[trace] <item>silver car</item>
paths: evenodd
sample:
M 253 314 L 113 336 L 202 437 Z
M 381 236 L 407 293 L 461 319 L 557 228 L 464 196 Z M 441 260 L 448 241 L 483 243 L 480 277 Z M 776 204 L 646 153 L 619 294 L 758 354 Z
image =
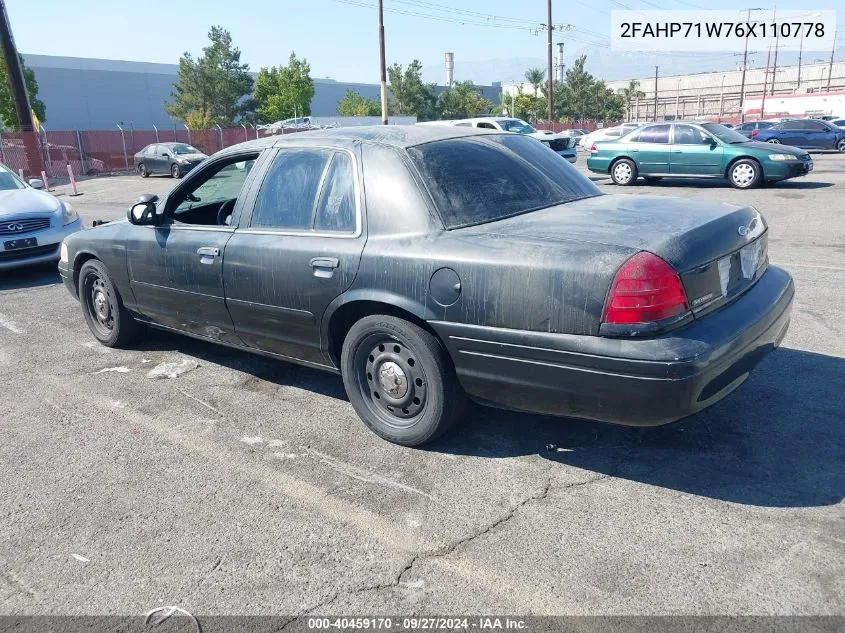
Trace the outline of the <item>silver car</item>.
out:
M 23 266 L 58 261 L 60 256 L 60 245 L 66 236 L 83 228 L 80 218 L 69 202 L 62 201 L 41 190 L 45 184 L 39 179 L 32 179 L 27 183 L 0 164 L 0 271 Z

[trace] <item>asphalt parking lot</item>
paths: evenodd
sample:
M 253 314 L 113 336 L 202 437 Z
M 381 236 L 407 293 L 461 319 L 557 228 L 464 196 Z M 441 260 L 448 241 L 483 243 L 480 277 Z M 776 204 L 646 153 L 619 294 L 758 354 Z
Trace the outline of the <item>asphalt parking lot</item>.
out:
M 664 427 L 641 430 L 473 407 L 459 430 L 423 450 L 403 449 L 380 440 L 361 423 L 346 400 L 340 378 L 156 331 L 130 350 L 111 350 L 95 344 L 79 309 L 51 267 L 0 275 L 0 479 L 0 614 L 138 614 L 161 605 L 178 605 L 196 614 L 399 614 L 489 613 L 540 614 L 845 614 L 845 324 L 845 155 L 817 154 L 815 171 L 808 177 L 745 192 L 712 181 L 665 181 L 657 186 L 614 187 L 607 178 L 592 177 L 605 192 L 680 196 L 753 204 L 768 218 L 771 260 L 793 274 L 798 292 L 791 326 L 784 342 L 733 395 L 697 416 Z M 170 179 L 123 176 L 84 181 L 72 202 L 86 221 L 119 218 L 139 193 L 165 193 L 175 182 Z M 200 366 L 173 380 L 149 380 L 144 375 L 159 362 L 194 359 Z

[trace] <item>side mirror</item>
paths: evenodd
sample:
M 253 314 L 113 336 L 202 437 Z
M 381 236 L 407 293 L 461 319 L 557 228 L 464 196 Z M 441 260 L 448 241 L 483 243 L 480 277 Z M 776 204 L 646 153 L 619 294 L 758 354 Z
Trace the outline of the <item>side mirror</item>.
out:
M 135 225 L 154 225 L 158 224 L 160 218 L 156 213 L 156 207 L 155 203 L 158 199 L 158 196 L 151 194 L 146 194 L 140 197 L 139 201 L 130 208 L 127 214 L 128 221 Z
M 44 183 L 41 179 L 33 178 L 34 179 L 29 179 L 28 183 L 32 188 L 37 189 L 39 190 L 44 188 Z
M 170 154 L 166 153 L 163 153 L 161 156 L 165 158 L 170 158 Z

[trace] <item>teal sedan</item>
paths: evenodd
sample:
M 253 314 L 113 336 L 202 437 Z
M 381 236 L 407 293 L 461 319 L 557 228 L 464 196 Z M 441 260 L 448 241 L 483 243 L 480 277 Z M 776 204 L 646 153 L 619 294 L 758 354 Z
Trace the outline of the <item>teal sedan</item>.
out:
M 751 141 L 746 137 L 722 125 L 713 123 L 675 122 L 650 124 L 640 127 L 615 141 L 598 142 L 591 146 L 587 166 L 591 171 L 609 175 L 616 185 L 633 185 L 640 176 L 648 182 L 655 182 L 664 177 L 680 178 L 684 177 L 725 179 L 738 189 L 749 189 L 764 183 L 774 182 L 805 175 L 813 170 L 813 161 L 806 151 L 790 146 Z

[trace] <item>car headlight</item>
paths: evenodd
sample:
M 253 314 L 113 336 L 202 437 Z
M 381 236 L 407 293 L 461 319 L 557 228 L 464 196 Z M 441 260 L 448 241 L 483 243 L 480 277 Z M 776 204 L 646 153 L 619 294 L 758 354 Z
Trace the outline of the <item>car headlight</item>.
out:
M 78 214 L 71 204 L 67 202 L 63 202 L 62 206 L 63 210 L 63 225 L 66 225 L 76 221 L 79 217 Z
M 189 161 L 185 158 L 181 157 L 177 157 L 175 161 L 181 164 L 187 164 L 188 162 Z
M 776 162 L 789 161 L 800 160 L 799 157 L 791 154 L 769 154 L 769 159 Z
M 63 264 L 68 262 L 68 251 L 66 243 L 63 240 L 60 247 L 60 260 Z

